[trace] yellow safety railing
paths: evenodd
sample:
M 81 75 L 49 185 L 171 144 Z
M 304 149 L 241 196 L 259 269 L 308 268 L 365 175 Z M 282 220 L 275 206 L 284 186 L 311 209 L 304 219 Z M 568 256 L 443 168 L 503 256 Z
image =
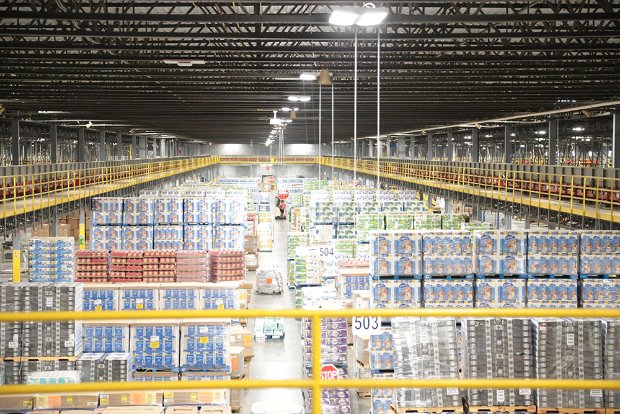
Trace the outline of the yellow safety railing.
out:
M 594 219 L 620 223 L 620 216 L 617 212 L 620 205 L 620 179 L 612 177 L 586 176 L 545 172 L 515 170 L 497 171 L 486 168 L 468 166 L 464 163 L 433 163 L 393 161 L 386 160 L 380 162 L 380 176 L 385 178 L 464 193 L 480 197 L 509 202 L 516 202 L 534 207 L 587 217 Z M 353 158 L 340 158 L 322 157 L 320 161 L 322 165 L 353 171 Z M 356 167 L 358 172 L 374 176 L 378 173 L 375 160 L 358 159 Z
M 101 164 L 93 167 L 81 169 L 2 176 L 2 203 L 0 209 L 1 219 L 28 213 L 81 199 L 95 196 L 109 192 L 195 170 L 219 163 L 219 157 L 195 157 L 197 158 L 110 165 Z
M 5 385 L 0 388 L 0 395 L 92 391 L 147 390 L 214 389 L 222 388 L 239 389 L 264 388 L 312 388 L 312 414 L 321 414 L 321 389 L 328 388 L 483 388 L 489 389 L 510 388 L 591 389 L 620 389 L 620 380 L 484 379 L 371 379 L 322 380 L 320 375 L 321 363 L 321 340 L 312 340 L 312 379 L 268 380 L 247 379 L 235 381 L 190 381 L 170 382 L 165 384 L 144 382 L 130 384 L 123 382 L 40 385 Z M 435 309 L 367 309 L 319 310 L 288 309 L 284 310 L 210 310 L 134 311 L 72 312 L 0 313 L 0 322 L 52 321 L 141 320 L 163 319 L 172 320 L 185 320 L 211 318 L 264 318 L 268 317 L 309 318 L 312 324 L 312 338 L 321 338 L 321 318 L 380 317 L 513 317 L 534 318 L 538 317 L 579 318 L 620 318 L 620 310 L 610 309 L 519 309 L 507 308 Z

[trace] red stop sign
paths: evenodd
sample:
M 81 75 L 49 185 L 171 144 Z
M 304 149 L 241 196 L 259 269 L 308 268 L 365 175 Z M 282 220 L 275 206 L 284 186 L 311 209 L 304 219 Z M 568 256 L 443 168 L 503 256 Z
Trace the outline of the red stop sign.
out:
M 332 364 L 326 364 L 321 367 L 320 376 L 322 381 L 323 380 L 338 380 L 339 378 L 339 373 L 337 368 Z
M 280 200 L 284 200 L 288 198 L 289 194 L 289 193 L 288 189 L 284 189 L 286 190 L 280 191 L 282 190 L 278 191 L 278 197 Z
M 275 181 L 275 177 L 273 176 L 268 176 L 267 181 L 271 184 L 273 184 Z

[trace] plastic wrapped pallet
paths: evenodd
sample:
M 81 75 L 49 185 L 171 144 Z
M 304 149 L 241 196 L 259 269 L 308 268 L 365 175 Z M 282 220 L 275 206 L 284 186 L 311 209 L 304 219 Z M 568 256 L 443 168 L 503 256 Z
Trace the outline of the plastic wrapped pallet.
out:
M 31 238 L 28 244 L 29 254 L 29 280 L 33 282 L 70 282 L 74 280 L 75 274 L 75 240 L 71 237 L 50 237 L 48 238 Z
M 200 292 L 195 285 L 181 284 L 172 284 L 168 285 L 161 285 L 159 291 L 159 308 L 162 310 L 196 310 L 200 309 Z
M 437 214 L 416 214 L 414 218 L 414 230 L 437 230 L 441 229 L 441 215 Z
M 94 198 L 92 205 L 92 222 L 93 226 L 98 225 L 121 225 L 123 221 L 123 198 L 109 198 Z
M 369 234 L 371 259 L 370 268 L 370 274 L 373 276 L 400 276 L 404 277 L 421 276 L 423 273 L 422 246 L 422 237 L 418 233 L 403 231 L 371 231 Z
M 617 351 L 620 347 L 620 321 L 609 319 L 602 321 L 603 331 L 603 356 L 604 378 L 611 380 L 620 380 L 620 355 Z M 605 393 L 606 408 L 616 409 L 620 407 L 620 390 L 607 390 Z
M 356 237 L 359 242 L 369 242 L 369 232 L 375 230 L 385 230 L 385 218 L 383 214 L 374 214 L 358 214 L 356 218 L 356 225 L 357 233 Z M 377 209 L 373 211 L 379 211 Z
M 241 197 L 236 197 L 234 198 L 226 198 L 219 200 L 216 205 L 214 220 L 215 224 L 223 224 L 244 225 L 247 215 L 247 198 Z
M 497 230 L 493 231 L 474 231 L 474 249 L 475 253 L 474 268 L 476 274 L 481 275 L 526 275 L 526 270 L 527 233 L 523 231 L 512 231 Z
M 620 274 L 620 231 L 603 231 L 598 230 L 594 231 L 580 231 L 580 273 L 584 275 L 616 275 Z
M 145 251 L 143 254 L 143 281 L 156 283 L 161 282 L 176 282 L 176 251 L 172 250 L 154 250 L 152 251 Z
M 386 279 L 376 280 L 372 279 L 370 283 L 372 299 L 372 304 L 374 308 L 418 308 L 422 306 L 422 288 L 420 280 L 406 279 L 392 280 L 394 279 Z
M 39 371 L 71 371 L 75 370 L 75 361 L 64 360 L 33 360 L 20 362 L 15 360 L 4 362 L 5 372 L 5 382 L 7 385 L 26 384 L 28 375 L 32 372 Z
M 158 250 L 182 250 L 184 245 L 184 237 L 183 226 L 177 225 L 163 225 L 155 225 L 153 229 L 153 249 Z
M 103 321 L 101 322 L 85 322 L 83 325 L 83 349 L 85 353 L 118 353 L 129 352 L 129 323 L 111 321 L 107 322 Z
M 386 230 L 414 230 L 414 215 L 411 213 L 392 213 L 386 215 Z
M 193 251 L 181 251 L 177 252 L 177 267 L 176 271 L 177 282 L 205 282 L 209 280 L 209 258 L 207 250 L 195 250 Z
M 159 305 L 159 292 L 158 288 L 137 284 L 124 284 L 120 286 L 119 310 L 157 310 Z
M 465 231 L 445 230 L 443 231 L 427 231 L 422 234 L 423 244 L 424 270 L 424 275 L 429 277 L 437 276 L 441 277 L 446 276 L 464 276 L 473 274 L 473 246 L 471 233 Z
M 39 384 L 75 384 L 80 383 L 80 372 L 72 370 L 70 371 L 37 371 L 29 373 L 26 383 L 30 385 Z
M 123 245 L 123 250 L 138 251 L 150 250 L 153 249 L 153 244 L 154 230 L 152 226 L 148 225 L 141 226 L 124 226 L 122 231 Z
M 217 389 L 205 390 L 177 391 L 170 393 L 168 401 L 164 398 L 165 405 L 172 404 L 202 404 L 203 408 L 210 406 L 228 406 L 230 403 L 230 389 Z M 210 372 L 189 371 L 181 373 L 181 381 L 200 381 L 223 380 L 231 380 L 230 375 L 225 372 Z
M 589 278 L 580 281 L 581 297 L 581 304 L 583 308 L 620 308 L 620 279 L 607 279 Z
M 528 231 L 527 258 L 528 274 L 532 275 L 571 276 L 576 276 L 579 271 L 578 265 L 579 247 L 579 233 L 572 231 L 551 230 L 547 231 Z
M 181 323 L 181 339 L 180 368 L 183 370 L 223 372 L 229 372 L 231 368 L 230 335 L 230 321 L 226 322 L 222 321 L 194 321 Z
M 459 379 L 459 372 L 457 360 L 456 323 L 454 318 L 392 318 L 394 354 L 394 378 L 431 379 Z M 462 405 L 459 389 L 414 389 L 397 389 L 395 405 L 399 408 L 449 407 L 458 407 Z
M 245 236 L 245 227 L 242 225 L 218 225 L 214 227 L 214 250 L 244 250 Z
M 131 325 L 131 350 L 134 370 L 172 370 L 177 368 L 179 363 L 179 325 L 162 321 L 152 321 L 150 322 L 138 322 Z
M 451 280 L 441 279 L 426 279 L 423 281 L 424 307 L 431 308 L 472 308 L 474 305 L 473 295 L 474 289 L 473 279 L 455 279 Z
M 110 252 L 109 277 L 110 282 L 129 282 L 142 281 L 143 275 L 143 251 L 138 251 L 115 250 Z
M 154 222 L 154 199 L 150 198 L 125 198 L 123 208 L 123 225 L 152 225 Z
M 536 375 L 533 356 L 533 341 L 529 319 L 502 318 L 466 318 L 462 321 L 466 343 L 465 372 L 465 378 L 502 379 L 534 379 Z M 535 403 L 533 394 L 531 389 L 499 389 L 495 390 L 481 389 L 469 389 L 467 393 L 469 406 L 529 406 Z
M 576 308 L 578 304 L 577 299 L 577 280 L 567 279 L 529 279 L 527 282 L 527 308 Z
M 96 226 L 93 224 L 91 228 L 91 235 L 90 239 L 91 243 L 91 250 L 102 251 L 121 250 L 123 247 L 123 237 L 122 233 L 123 227 L 119 226 Z
M 62 357 L 71 358 L 79 356 L 82 352 L 83 348 L 82 339 L 83 335 L 81 321 L 72 321 L 40 322 L 23 322 L 22 327 L 21 338 L 22 356 L 29 357 Z
M 603 361 L 602 322 L 597 320 L 559 319 L 533 319 L 536 367 L 538 379 L 567 379 L 582 380 L 586 379 L 599 380 L 604 378 Z M 599 389 L 577 390 L 537 389 L 537 407 L 542 408 L 604 408 L 603 391 Z
M 282 275 L 278 270 L 273 267 L 271 268 L 262 268 L 262 267 L 257 270 L 256 276 L 257 280 L 257 292 L 261 294 L 277 294 L 282 292 L 284 283 Z
M 368 260 L 348 259 L 338 260 L 338 267 L 339 273 L 337 279 L 337 288 L 340 295 L 341 299 L 350 300 L 352 297 L 354 291 L 365 290 L 370 290 L 370 284 L 368 274 Z
M 119 309 L 119 290 L 117 286 L 101 283 L 103 284 L 87 284 L 83 289 L 83 310 L 88 311 L 113 311 Z
M 28 312 L 59 311 L 81 311 L 83 306 L 82 298 L 83 296 L 83 287 L 82 283 L 77 283 L 69 282 L 67 283 L 25 283 L 21 285 L 21 289 L 22 303 L 21 310 Z
M 241 249 L 239 250 L 214 250 L 210 252 L 210 278 L 211 282 L 245 280 L 245 251 Z
M 80 373 L 81 382 L 126 382 L 131 380 L 132 364 L 132 357 L 130 353 L 110 353 L 106 354 L 86 353 L 81 355 L 76 362 L 76 368 Z
M 214 217 L 216 205 L 216 200 L 196 197 L 189 197 L 184 199 L 184 223 L 191 224 L 210 224 L 214 223 Z
M 161 224 L 179 224 L 183 223 L 183 199 L 179 198 L 156 198 L 154 204 L 154 223 Z
M 201 309 L 217 309 L 221 308 L 226 309 L 239 309 L 239 303 L 237 290 L 232 288 L 218 287 L 206 287 L 202 288 L 200 293 Z
M 507 278 L 505 279 L 475 279 L 475 307 L 480 308 L 490 307 L 491 308 L 521 308 L 526 307 L 526 279 Z
M 77 250 L 76 253 L 76 273 L 75 280 L 79 282 L 108 282 L 108 251 Z

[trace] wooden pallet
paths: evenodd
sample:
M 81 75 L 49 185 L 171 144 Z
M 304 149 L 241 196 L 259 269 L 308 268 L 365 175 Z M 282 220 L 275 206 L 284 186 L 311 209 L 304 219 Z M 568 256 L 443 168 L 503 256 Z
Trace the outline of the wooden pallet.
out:
M 540 414 L 606 414 L 606 408 L 544 408 L 538 407 L 537 412 Z
M 399 407 L 391 406 L 392 410 L 398 414 L 405 413 L 415 413 L 424 414 L 422 413 L 433 414 L 450 413 L 457 414 L 464 413 L 464 410 L 462 406 L 456 406 L 434 407 L 423 407 L 419 408 L 415 407 Z
M 468 408 L 469 412 L 476 413 L 533 413 L 533 414 L 537 413 L 537 409 L 535 405 L 529 405 L 525 406 L 469 406 Z
M 620 414 L 620 408 L 606 408 L 605 410 L 606 414 Z

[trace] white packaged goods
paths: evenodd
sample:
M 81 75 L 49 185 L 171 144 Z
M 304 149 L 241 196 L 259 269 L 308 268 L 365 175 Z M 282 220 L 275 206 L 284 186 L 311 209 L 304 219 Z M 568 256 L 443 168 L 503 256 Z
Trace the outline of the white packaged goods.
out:
M 154 222 L 154 199 L 150 198 L 124 198 L 123 215 L 123 225 L 152 225 Z
M 384 280 L 376 280 L 372 279 L 370 283 L 372 298 L 372 308 L 418 308 L 422 306 L 422 293 L 420 280 L 407 279 L 395 280 L 388 279 Z
M 447 230 L 461 230 L 463 222 L 463 216 L 460 214 L 442 214 L 441 217 L 442 225 L 442 229 Z
M 119 226 L 96 226 L 93 224 L 91 228 L 91 249 L 94 250 L 101 251 L 122 250 L 123 246 L 123 235 L 122 233 L 123 227 Z
M 213 225 L 208 225 L 186 224 L 183 227 L 184 239 L 183 250 L 213 250 Z
M 183 226 L 177 225 L 155 225 L 153 229 L 153 248 L 156 250 L 182 250 L 184 247 L 184 237 Z
M 424 276 L 460 276 L 473 274 L 473 246 L 471 233 L 466 231 L 427 231 L 422 233 L 423 244 L 424 272 Z
M 577 299 L 577 280 L 563 279 L 529 279 L 527 282 L 527 307 L 532 308 L 576 308 L 578 304 Z
M 524 275 L 528 272 L 526 268 L 527 234 L 525 231 L 514 231 L 493 230 L 489 231 L 474 231 L 475 272 L 480 275 Z
M 203 198 L 184 198 L 184 223 L 199 224 L 212 224 L 214 221 L 214 217 L 216 205 L 216 200 Z
M 437 214 L 416 214 L 414 218 L 414 230 L 432 230 L 441 229 L 441 215 Z
M 179 198 L 156 198 L 154 206 L 154 222 L 157 224 L 179 224 L 183 223 L 183 199 Z
M 490 307 L 494 308 L 503 307 L 522 308 L 526 306 L 526 279 L 506 278 L 504 279 L 477 279 L 475 282 L 475 307 L 481 308 L 486 307 Z
M 394 354 L 394 374 L 396 378 L 427 379 L 459 379 L 459 370 L 457 360 L 456 327 L 455 318 L 392 318 Z M 395 403 L 397 408 L 416 407 L 461 407 L 461 400 L 460 389 L 437 389 L 409 388 L 407 389 L 397 389 L 395 393 L 396 399 Z
M 121 225 L 123 222 L 123 198 L 94 198 L 92 206 L 92 222 L 93 226 L 100 225 Z
M 31 385 L 38 384 L 75 384 L 80 383 L 80 375 L 78 371 L 36 371 L 29 374 L 27 380 L 27 384 Z
M 259 268 L 256 273 L 257 281 L 257 292 L 261 294 L 277 294 L 282 292 L 284 280 L 283 282 L 282 274 L 274 268 Z
M 244 224 L 247 216 L 247 198 L 241 197 L 237 198 L 226 198 L 222 200 L 219 200 L 216 206 L 214 223 L 218 224 L 235 224 L 240 225 Z
M 273 247 L 273 223 L 259 223 L 257 231 L 259 242 L 259 251 L 272 251 Z
M 528 268 L 527 273 L 533 275 L 550 275 L 554 276 L 577 275 L 579 270 L 578 265 L 579 247 L 578 232 L 568 231 L 554 230 L 556 231 L 528 231 L 527 256 L 527 264 Z
M 75 240 L 71 237 L 42 237 L 40 238 L 31 238 L 28 244 L 29 260 L 29 280 L 33 282 L 70 282 L 74 280 L 75 274 Z
M 466 354 L 464 368 L 466 378 L 505 379 L 534 379 L 536 375 L 533 356 L 533 341 L 529 319 L 499 318 L 464 318 L 463 323 Z M 535 403 L 532 389 L 469 389 L 467 392 L 469 404 L 473 406 L 529 406 Z
M 603 363 L 602 323 L 598 320 L 556 319 L 533 319 L 534 331 L 536 367 L 538 379 L 552 379 L 599 380 L 604 378 Z M 589 389 L 567 390 L 551 389 L 537 389 L 537 406 L 541 408 L 566 407 L 579 408 L 604 408 L 603 390 Z
M 373 276 L 420 276 L 423 272 L 422 249 L 422 237 L 418 232 L 395 231 L 371 231 L 369 234 L 371 259 L 370 268 L 370 274 Z
M 386 214 L 386 230 L 414 230 L 414 215 L 411 213 L 392 213 L 390 214 Z
M 123 248 L 124 250 L 139 251 L 153 249 L 153 226 L 126 226 L 122 228 Z
M 46 372 L 53 371 L 71 371 L 75 370 L 75 361 L 63 360 L 33 360 L 20 362 L 15 360 L 4 361 L 4 383 L 8 385 L 26 384 L 27 382 L 28 375 L 33 372 L 40 371 Z
M 242 225 L 218 225 L 214 227 L 214 250 L 244 250 L 245 234 L 245 227 Z
M 620 274 L 620 231 L 582 231 L 580 235 L 580 273 L 584 275 L 616 275 Z
M 473 279 L 456 279 L 452 280 L 438 279 L 426 279 L 423 281 L 424 287 L 424 307 L 431 308 L 470 308 L 474 306 L 473 295 L 474 288 L 473 285 Z
M 580 281 L 582 308 L 620 308 L 620 279 L 613 278 L 607 279 L 601 279 L 596 278 L 592 279 L 584 279 Z

